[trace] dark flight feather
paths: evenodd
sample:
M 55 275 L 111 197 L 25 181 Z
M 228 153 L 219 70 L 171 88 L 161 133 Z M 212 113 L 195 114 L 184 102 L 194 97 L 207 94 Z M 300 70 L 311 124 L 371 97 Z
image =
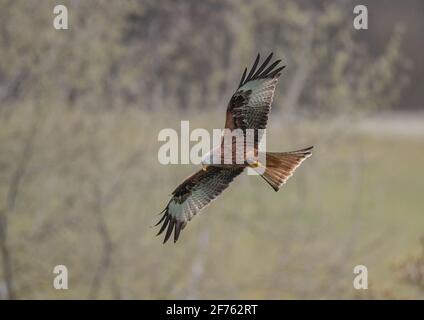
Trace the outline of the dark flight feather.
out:
M 272 64 L 257 77 L 259 78 L 265 78 L 269 77 L 269 73 L 282 61 L 280 60 L 278 60 L 276 61 Z
M 240 88 L 241 87 L 243 83 L 247 72 L 247 68 L 245 68 L 242 76 L 238 87 Z
M 168 227 L 163 243 L 166 243 L 170 236 L 173 230 L 175 222 L 175 219 L 171 219 L 169 224 Z
M 256 77 L 261 74 L 261 73 L 265 68 L 267 66 L 273 55 L 273 53 L 271 53 L 266 59 L 260 67 L 253 76 L 254 77 Z
M 246 82 L 250 80 L 252 77 L 255 71 L 260 59 L 260 55 L 259 52 L 252 67 L 247 77 Z
M 174 190 L 173 195 L 166 208 L 163 212 L 163 215 L 157 225 L 163 223 L 157 235 L 162 234 L 166 230 L 164 239 L 164 243 L 168 241 L 174 231 L 174 243 L 178 240 L 181 231 L 191 219 L 196 214 L 217 197 L 222 191 L 226 189 L 233 179 L 243 171 L 245 167 L 227 168 L 223 168 L 210 166 L 206 171 L 201 170 L 190 176 Z

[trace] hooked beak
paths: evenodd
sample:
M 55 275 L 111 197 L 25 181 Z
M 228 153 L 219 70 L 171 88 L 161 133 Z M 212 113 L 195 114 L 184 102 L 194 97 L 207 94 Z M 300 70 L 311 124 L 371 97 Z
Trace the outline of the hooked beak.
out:
M 202 168 L 203 171 L 207 171 L 207 168 L 208 166 L 204 164 L 203 163 Z

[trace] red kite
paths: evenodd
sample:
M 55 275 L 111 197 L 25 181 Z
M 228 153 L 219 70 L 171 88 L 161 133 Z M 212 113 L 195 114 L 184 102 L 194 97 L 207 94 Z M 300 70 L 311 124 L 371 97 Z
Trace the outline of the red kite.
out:
M 155 226 L 162 223 L 158 235 L 162 234 L 166 229 L 164 244 L 174 231 L 174 243 L 178 240 L 181 231 L 192 218 L 220 194 L 233 180 L 237 176 L 243 172 L 246 167 L 256 168 L 263 165 L 257 161 L 253 162 L 246 158 L 243 164 L 207 164 L 199 171 L 185 179 L 172 193 L 172 197 L 165 209 L 161 212 L 162 216 Z M 227 108 L 225 128 L 231 130 L 240 129 L 244 132 L 248 129 L 265 129 L 270 111 L 275 88 L 284 66 L 279 66 L 280 59 L 268 66 L 273 54 L 271 53 L 259 67 L 260 56 L 259 53 L 249 73 L 245 69 L 238 88 L 231 98 Z M 266 152 L 266 165 L 261 175 L 271 186 L 277 192 L 303 161 L 310 156 L 313 146 L 305 149 L 289 152 Z

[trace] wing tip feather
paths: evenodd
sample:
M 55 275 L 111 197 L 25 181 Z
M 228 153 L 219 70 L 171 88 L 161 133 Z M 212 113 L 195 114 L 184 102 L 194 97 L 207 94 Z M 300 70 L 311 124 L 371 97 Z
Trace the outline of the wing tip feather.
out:
M 158 233 L 157 236 L 161 235 L 166 230 L 165 236 L 163 242 L 164 245 L 170 238 L 173 232 L 173 243 L 177 242 L 180 236 L 180 233 L 195 214 L 201 210 L 209 204 L 233 181 L 234 177 L 240 174 L 245 168 L 238 168 L 233 170 L 217 168 L 217 169 L 209 171 L 208 177 L 212 173 L 214 177 L 218 177 L 218 182 L 216 189 L 211 191 L 207 199 L 203 199 L 202 202 L 196 212 L 190 212 L 193 214 L 185 215 L 179 215 L 173 212 L 173 207 L 168 207 L 173 200 L 171 199 L 166 208 L 162 211 L 163 215 L 155 226 L 162 224 Z M 203 170 L 201 170 L 197 173 L 205 174 Z M 188 178 L 193 179 L 194 175 Z M 206 182 L 210 180 L 206 180 Z
M 260 52 L 257 56 L 252 67 L 246 77 L 247 72 L 247 68 L 245 68 L 238 87 L 239 88 L 246 84 L 247 82 L 258 79 L 275 78 L 279 77 L 281 75 L 281 71 L 287 66 L 285 65 L 276 69 L 275 69 L 280 63 L 283 60 L 279 59 L 274 62 L 267 68 L 268 65 L 274 54 L 275 53 L 271 52 L 257 70 L 260 59 Z
M 172 231 L 174 231 L 174 243 L 178 240 L 180 232 L 182 228 L 182 222 L 177 220 L 169 214 L 168 206 L 160 213 L 163 213 L 163 215 L 160 219 L 154 226 L 155 227 L 162 223 L 161 227 L 156 236 L 157 236 L 161 235 L 166 229 L 166 233 L 164 238 L 163 243 L 164 244 L 168 241 L 172 234 Z

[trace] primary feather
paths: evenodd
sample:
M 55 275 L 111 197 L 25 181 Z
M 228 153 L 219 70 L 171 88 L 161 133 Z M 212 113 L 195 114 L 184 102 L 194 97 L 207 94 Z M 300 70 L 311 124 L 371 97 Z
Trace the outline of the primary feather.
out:
M 211 166 L 205 170 L 201 170 L 190 176 L 174 190 L 173 195 L 166 208 L 162 211 L 163 215 L 157 224 L 163 223 L 157 235 L 159 235 L 167 229 L 164 240 L 164 244 L 169 239 L 174 227 L 174 243 L 178 240 L 180 232 L 193 217 L 195 215 L 217 197 L 221 192 L 227 188 L 234 178 L 242 172 L 245 168 L 223 168 Z

